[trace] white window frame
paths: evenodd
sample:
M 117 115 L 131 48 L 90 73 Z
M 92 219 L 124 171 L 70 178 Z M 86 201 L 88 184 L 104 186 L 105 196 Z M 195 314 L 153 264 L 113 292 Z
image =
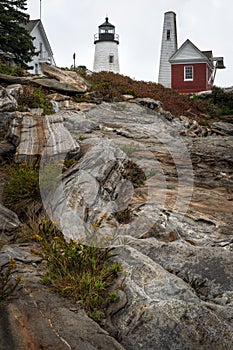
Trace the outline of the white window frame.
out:
M 194 71 L 193 66 L 184 66 L 184 81 L 191 81 L 195 80 L 193 79 L 194 75 Z

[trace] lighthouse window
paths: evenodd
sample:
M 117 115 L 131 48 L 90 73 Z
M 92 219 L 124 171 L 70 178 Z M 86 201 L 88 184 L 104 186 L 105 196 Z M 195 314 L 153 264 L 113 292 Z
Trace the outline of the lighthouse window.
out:
M 167 30 L 167 40 L 170 40 L 171 38 L 171 31 L 169 30 Z
M 109 57 L 109 63 L 114 63 L 114 57 L 115 56 L 111 55 Z
M 185 66 L 184 69 L 184 80 L 187 81 L 193 80 L 193 66 Z

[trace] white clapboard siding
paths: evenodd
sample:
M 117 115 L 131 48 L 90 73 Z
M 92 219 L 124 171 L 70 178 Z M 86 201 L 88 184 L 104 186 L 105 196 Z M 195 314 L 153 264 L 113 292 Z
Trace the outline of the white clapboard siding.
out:
M 207 62 L 208 60 L 207 56 L 206 56 L 188 39 L 187 39 L 178 50 L 174 53 L 170 59 L 171 64 L 172 63 L 197 62 Z
M 176 57 L 178 59 L 196 59 L 203 58 L 203 56 L 191 45 L 189 44 L 183 48 Z
M 118 46 L 117 42 L 111 41 L 100 41 L 95 44 L 95 49 L 94 64 L 93 71 L 95 72 L 106 71 L 110 71 L 115 73 L 119 73 L 119 63 L 118 50 Z M 109 56 L 113 56 L 113 63 L 109 63 Z
M 159 77 L 158 82 L 164 86 L 167 87 L 171 87 L 171 65 L 169 61 L 170 57 L 176 52 L 177 48 L 177 36 L 176 19 L 176 15 L 174 12 L 170 11 L 171 12 L 166 12 L 164 16 L 164 21 L 162 37 L 161 49 L 160 56 Z M 168 29 L 170 32 L 170 37 L 171 38 L 167 39 L 167 35 Z

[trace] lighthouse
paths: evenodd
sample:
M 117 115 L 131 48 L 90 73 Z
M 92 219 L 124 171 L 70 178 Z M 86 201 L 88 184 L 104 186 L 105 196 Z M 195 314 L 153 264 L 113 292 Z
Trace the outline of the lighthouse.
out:
M 164 86 L 170 88 L 171 88 L 171 65 L 169 61 L 170 57 L 177 51 L 177 36 L 176 19 L 176 15 L 173 11 L 169 11 L 164 14 L 164 21 L 162 37 L 161 49 L 160 56 L 159 77 L 158 82 Z
M 115 26 L 108 22 L 108 17 L 106 17 L 105 22 L 98 27 L 98 33 L 94 35 L 95 52 L 94 59 L 94 64 L 93 71 L 96 72 L 104 71 L 108 71 L 116 73 L 119 73 L 119 59 L 118 55 L 119 35 L 115 33 Z

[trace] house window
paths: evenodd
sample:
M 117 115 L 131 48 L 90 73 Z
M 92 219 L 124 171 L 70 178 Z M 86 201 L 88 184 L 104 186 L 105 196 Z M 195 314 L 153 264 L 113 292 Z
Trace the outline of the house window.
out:
M 40 55 L 41 58 L 43 55 L 43 45 L 40 41 L 39 47 L 40 45 L 39 49 Z
M 35 74 L 38 74 L 39 73 L 38 68 L 38 64 L 36 62 L 35 67 Z
M 109 57 L 109 63 L 114 63 L 114 57 L 115 56 L 111 55 Z
M 167 30 L 167 40 L 170 40 L 171 38 L 171 31 L 169 30 Z
M 193 66 L 185 66 L 184 69 L 184 80 L 187 81 L 192 81 L 193 79 Z

